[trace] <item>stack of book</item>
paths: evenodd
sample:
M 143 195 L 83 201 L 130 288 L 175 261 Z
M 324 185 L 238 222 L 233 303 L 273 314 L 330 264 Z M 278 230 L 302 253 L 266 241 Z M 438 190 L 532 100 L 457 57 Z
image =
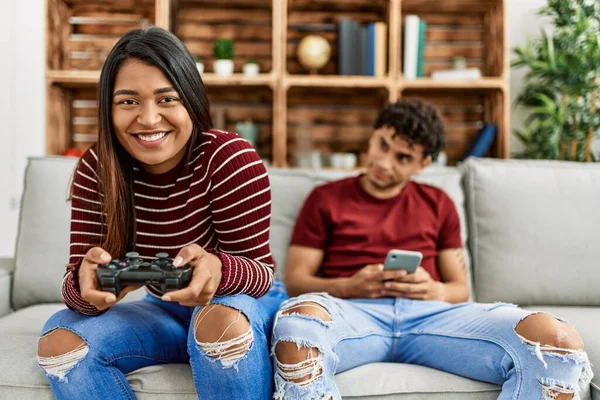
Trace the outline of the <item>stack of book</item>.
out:
M 404 30 L 403 63 L 404 79 L 416 79 L 424 76 L 424 61 L 425 57 L 424 53 L 426 40 L 425 39 L 427 28 L 427 22 L 414 15 L 407 15 L 405 19 Z
M 386 76 L 387 46 L 387 24 L 383 22 L 375 22 L 362 25 L 348 18 L 341 18 L 338 23 L 338 71 L 339 75 L 359 75 L 381 77 Z

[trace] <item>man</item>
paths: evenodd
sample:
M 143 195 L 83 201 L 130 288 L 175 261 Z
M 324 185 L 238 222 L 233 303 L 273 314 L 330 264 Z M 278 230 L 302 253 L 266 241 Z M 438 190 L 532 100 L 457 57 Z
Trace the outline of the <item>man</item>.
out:
M 529 312 L 508 304 L 470 304 L 458 215 L 451 200 L 442 190 L 410 180 L 430 164 L 443 147 L 444 128 L 435 109 L 418 101 L 402 100 L 383 109 L 377 118 L 369 145 L 365 174 L 318 186 L 307 198 L 298 218 L 289 249 L 286 282 L 290 296 L 298 296 L 282 304 L 274 329 L 276 399 L 341 399 L 334 380 L 334 374 L 368 363 L 391 362 L 419 364 L 473 379 L 502 385 L 501 399 L 578 399 L 578 385 L 590 383 L 592 372 L 578 332 L 570 325 L 546 314 Z M 390 249 L 414 250 L 424 254 L 421 265 L 414 274 L 384 269 L 382 262 Z

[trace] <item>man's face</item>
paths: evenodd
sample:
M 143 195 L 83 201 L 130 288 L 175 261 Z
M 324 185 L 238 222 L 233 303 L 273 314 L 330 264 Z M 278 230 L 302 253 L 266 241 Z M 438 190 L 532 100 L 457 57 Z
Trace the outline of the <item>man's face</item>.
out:
M 393 189 L 406 183 L 412 176 L 420 173 L 422 169 L 431 164 L 431 156 L 424 157 L 424 149 L 422 145 L 409 143 L 406 139 L 399 135 L 394 136 L 395 132 L 393 128 L 385 126 L 375 130 L 369 142 L 369 150 L 367 156 L 367 166 L 366 177 L 372 187 L 378 190 L 385 191 Z

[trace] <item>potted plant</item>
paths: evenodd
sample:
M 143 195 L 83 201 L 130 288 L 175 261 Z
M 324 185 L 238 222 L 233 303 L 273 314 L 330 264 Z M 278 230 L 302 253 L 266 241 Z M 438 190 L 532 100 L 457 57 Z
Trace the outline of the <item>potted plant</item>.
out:
M 204 65 L 201 60 L 199 56 L 194 56 L 193 58 L 195 62 L 197 67 L 200 74 L 201 76 L 204 72 Z
M 245 63 L 243 67 L 243 71 L 244 75 L 250 77 L 254 77 L 258 75 L 260 71 L 260 66 L 255 60 L 251 59 Z
M 583 161 L 598 161 L 599 156 L 593 153 L 592 142 L 600 131 L 600 116 L 597 111 L 600 70 L 600 2 L 583 0 L 547 0 L 547 5 L 541 9 L 540 14 L 550 18 L 553 26 L 549 31 L 542 31 L 541 37 L 527 42 L 514 50 L 516 57 L 512 64 L 513 68 L 527 67 L 529 70 L 525 78 L 525 86 L 517 101 L 519 105 L 527 107 L 530 112 L 523 130 L 515 131 L 516 136 L 525 144 L 525 151 L 518 157 Z
M 233 61 L 234 51 L 234 43 L 231 39 L 220 38 L 216 39 L 213 45 L 213 54 L 215 59 L 214 66 L 214 70 L 217 75 L 223 77 L 228 77 L 232 75 L 234 67 Z

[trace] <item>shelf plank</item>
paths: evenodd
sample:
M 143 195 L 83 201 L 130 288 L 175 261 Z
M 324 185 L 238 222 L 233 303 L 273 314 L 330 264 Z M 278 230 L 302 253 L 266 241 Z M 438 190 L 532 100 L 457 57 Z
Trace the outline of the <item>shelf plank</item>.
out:
M 67 87 L 78 86 L 86 86 L 98 84 L 100 76 L 100 71 L 68 70 L 48 70 L 46 74 L 46 78 L 49 84 L 58 84 Z M 213 73 L 206 73 L 202 75 L 204 84 L 208 86 L 269 86 L 274 84 L 275 80 L 274 76 L 270 73 L 260 74 L 255 77 L 247 77 L 242 74 L 235 74 L 228 78 L 222 78 Z
M 49 84 L 59 84 L 66 87 L 75 86 L 86 86 L 98 84 L 100 76 L 100 71 L 96 70 L 48 70 L 46 73 L 46 78 Z
M 271 86 L 275 84 L 275 78 L 273 74 L 269 73 L 264 73 L 254 77 L 247 77 L 240 73 L 235 73 L 230 77 L 226 78 L 220 77 L 213 73 L 203 73 L 202 77 L 204 84 L 208 86 Z
M 482 78 L 481 80 L 473 81 L 457 81 L 435 80 L 428 78 L 422 78 L 414 80 L 405 80 L 401 79 L 399 86 L 403 89 L 430 89 L 432 90 L 439 89 L 504 89 L 507 84 L 502 78 Z
M 335 87 L 350 88 L 354 87 L 375 88 L 385 88 L 391 86 L 391 80 L 387 78 L 379 78 L 363 76 L 317 75 L 288 75 L 284 77 L 284 85 L 290 87 L 294 86 L 301 87 Z

